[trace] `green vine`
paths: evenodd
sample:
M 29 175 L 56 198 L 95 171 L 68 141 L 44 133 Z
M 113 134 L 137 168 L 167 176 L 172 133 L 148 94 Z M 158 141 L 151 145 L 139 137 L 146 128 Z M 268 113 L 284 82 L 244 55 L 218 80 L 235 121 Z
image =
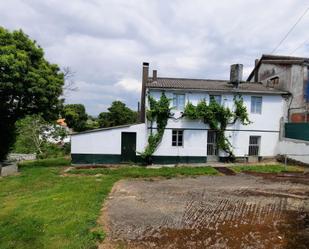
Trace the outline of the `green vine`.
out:
M 193 120 L 201 119 L 205 124 L 209 124 L 211 130 L 217 131 L 217 142 L 218 148 L 226 152 L 228 155 L 229 160 L 234 160 L 235 157 L 233 153 L 232 146 L 228 139 L 225 136 L 225 131 L 228 124 L 234 124 L 238 119 L 242 125 L 247 125 L 251 123 L 248 116 L 248 113 L 241 96 L 235 96 L 234 100 L 235 109 L 233 113 L 230 109 L 219 104 L 212 98 L 208 106 L 205 100 L 200 101 L 196 106 L 189 102 L 186 106 L 184 110 L 183 116 Z M 155 121 L 157 125 L 156 133 L 151 130 L 151 132 L 148 138 L 148 143 L 144 151 L 140 154 L 141 158 L 145 160 L 147 164 L 151 164 L 151 157 L 157 148 L 161 141 L 169 118 L 172 117 L 170 105 L 170 101 L 163 92 L 159 100 L 155 100 L 152 96 L 148 95 L 149 107 L 146 114 L 147 119 L 151 124 L 151 129 Z
M 200 101 L 195 107 L 191 102 L 187 104 L 184 111 L 184 116 L 192 120 L 201 119 L 205 124 L 209 124 L 211 130 L 216 131 L 217 135 L 217 142 L 218 148 L 226 152 L 228 155 L 229 160 L 233 161 L 235 157 L 233 153 L 232 146 L 228 139 L 225 136 L 225 131 L 228 124 L 234 124 L 238 119 L 243 125 L 247 125 L 251 123 L 249 119 L 247 110 L 243 102 L 243 98 L 240 96 L 235 96 L 233 100 L 234 100 L 235 109 L 233 113 L 228 107 L 225 107 L 219 104 L 212 98 L 208 106 L 205 100 Z
M 145 152 L 140 153 L 141 157 L 149 164 L 151 163 L 151 157 L 160 143 L 164 134 L 164 131 L 166 127 L 169 118 L 172 117 L 170 105 L 170 99 L 167 98 L 164 92 L 163 92 L 159 100 L 156 100 L 151 96 L 149 94 L 148 98 L 149 104 L 149 108 L 146 113 L 147 121 L 148 119 L 151 123 L 151 127 L 152 129 L 153 122 L 156 122 L 157 126 L 156 133 L 155 133 L 151 130 L 151 132 L 148 138 L 148 143 L 144 151 Z

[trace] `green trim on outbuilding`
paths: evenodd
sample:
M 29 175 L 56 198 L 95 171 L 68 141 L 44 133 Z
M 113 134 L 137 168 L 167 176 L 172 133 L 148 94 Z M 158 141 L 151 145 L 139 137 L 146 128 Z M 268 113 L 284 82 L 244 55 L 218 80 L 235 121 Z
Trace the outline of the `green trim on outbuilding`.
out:
M 122 163 L 122 157 L 121 155 L 113 154 L 71 154 L 72 162 L 72 164 L 76 165 L 81 164 L 118 164 Z M 207 161 L 207 157 L 193 156 L 154 156 L 153 155 L 152 160 L 154 164 L 177 164 L 179 163 L 184 164 L 189 163 L 187 164 L 194 163 L 206 163 Z M 136 156 L 134 163 L 142 163 L 143 161 L 140 156 Z
M 206 163 L 207 161 L 207 157 L 193 156 L 152 156 L 154 165 L 155 164 L 173 164 L 184 163 L 182 164 L 191 163 Z
M 121 163 L 121 155 L 113 154 L 71 154 L 72 162 L 72 164 L 116 164 Z

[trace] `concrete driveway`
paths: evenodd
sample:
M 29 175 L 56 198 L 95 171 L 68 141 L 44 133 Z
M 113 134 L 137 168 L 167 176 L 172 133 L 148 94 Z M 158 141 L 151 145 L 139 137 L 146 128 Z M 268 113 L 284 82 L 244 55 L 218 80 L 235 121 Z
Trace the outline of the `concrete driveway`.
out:
M 289 181 L 277 181 L 249 175 L 240 174 L 235 176 L 204 176 L 193 178 L 184 178 L 145 180 L 122 180 L 115 185 L 111 194 L 104 207 L 104 216 L 101 221 L 108 232 L 108 236 L 101 248 L 226 248 L 247 248 L 262 249 L 291 248 L 296 249 L 309 248 L 309 183 L 293 183 Z

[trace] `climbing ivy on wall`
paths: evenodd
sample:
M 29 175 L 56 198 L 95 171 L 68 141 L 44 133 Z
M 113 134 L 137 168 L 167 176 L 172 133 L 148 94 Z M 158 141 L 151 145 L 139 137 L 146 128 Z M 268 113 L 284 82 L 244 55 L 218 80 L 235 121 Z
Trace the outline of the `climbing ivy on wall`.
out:
M 251 123 L 249 119 L 247 110 L 244 105 L 243 98 L 238 95 L 233 98 L 235 107 L 233 112 L 227 107 L 218 104 L 215 100 L 211 100 L 208 105 L 205 100 L 200 101 L 196 106 L 189 102 L 184 109 L 183 117 L 193 120 L 201 119 L 205 124 L 209 124 L 210 128 L 211 129 L 217 132 L 217 142 L 218 148 L 226 152 L 228 155 L 229 160 L 234 160 L 235 157 L 233 153 L 232 146 L 229 141 L 225 136 L 225 131 L 228 124 L 234 124 L 238 119 L 242 125 L 247 125 Z M 148 143 L 144 151 L 140 155 L 148 164 L 151 163 L 151 157 L 157 148 L 161 141 L 169 118 L 173 117 L 170 106 L 170 101 L 163 92 L 159 100 L 155 100 L 152 96 L 148 95 L 149 107 L 146 113 L 147 119 L 151 124 L 151 128 L 154 121 L 157 125 L 156 133 L 151 130 L 151 132 L 148 138 Z
M 204 123 L 209 125 L 212 130 L 216 131 L 217 135 L 217 142 L 218 148 L 226 152 L 230 161 L 233 161 L 235 157 L 233 153 L 232 146 L 229 141 L 225 136 L 225 131 L 228 124 L 234 124 L 238 119 L 243 125 L 247 125 L 251 123 L 249 119 L 247 110 L 243 102 L 243 98 L 240 96 L 235 96 L 233 100 L 234 100 L 235 109 L 233 113 L 228 107 L 222 106 L 212 99 L 208 105 L 205 100 L 200 101 L 195 107 L 192 103 L 188 103 L 185 108 L 183 116 L 195 121 L 197 119 L 203 120 Z
M 164 134 L 164 131 L 166 127 L 169 118 L 172 117 L 170 105 L 170 99 L 167 98 L 164 92 L 163 92 L 159 100 L 155 100 L 152 96 L 149 95 L 148 98 L 149 104 L 149 108 L 146 113 L 147 120 L 151 122 L 151 128 L 153 124 L 153 122 L 156 122 L 157 126 L 156 132 L 154 133 L 151 129 L 151 132 L 148 138 L 148 143 L 144 151 L 145 152 L 140 153 L 141 156 L 148 164 L 151 163 L 151 157 L 160 143 Z

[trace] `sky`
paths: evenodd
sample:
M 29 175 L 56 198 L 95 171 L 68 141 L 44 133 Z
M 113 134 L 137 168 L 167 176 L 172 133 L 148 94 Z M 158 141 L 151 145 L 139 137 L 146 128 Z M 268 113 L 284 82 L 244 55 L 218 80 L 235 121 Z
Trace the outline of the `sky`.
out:
M 0 25 L 10 30 L 22 29 L 26 33 L 44 49 L 46 59 L 63 67 L 69 67 L 74 73 L 74 79 L 77 91 L 66 93 L 66 103 L 83 103 L 89 115 L 97 115 L 108 108 L 113 100 L 120 100 L 136 111 L 140 95 L 142 62 L 150 62 L 150 72 L 154 69 L 158 69 L 158 77 L 171 77 L 217 79 L 229 79 L 230 64 L 240 63 L 244 65 L 244 79 L 248 76 L 254 65 L 254 60 L 264 54 L 270 54 L 293 25 L 309 6 L 309 2 L 304 0 L 170 0 L 64 0 L 0 0 Z M 308 56 L 309 48 L 309 14 L 308 12 L 275 53 L 282 55 Z

